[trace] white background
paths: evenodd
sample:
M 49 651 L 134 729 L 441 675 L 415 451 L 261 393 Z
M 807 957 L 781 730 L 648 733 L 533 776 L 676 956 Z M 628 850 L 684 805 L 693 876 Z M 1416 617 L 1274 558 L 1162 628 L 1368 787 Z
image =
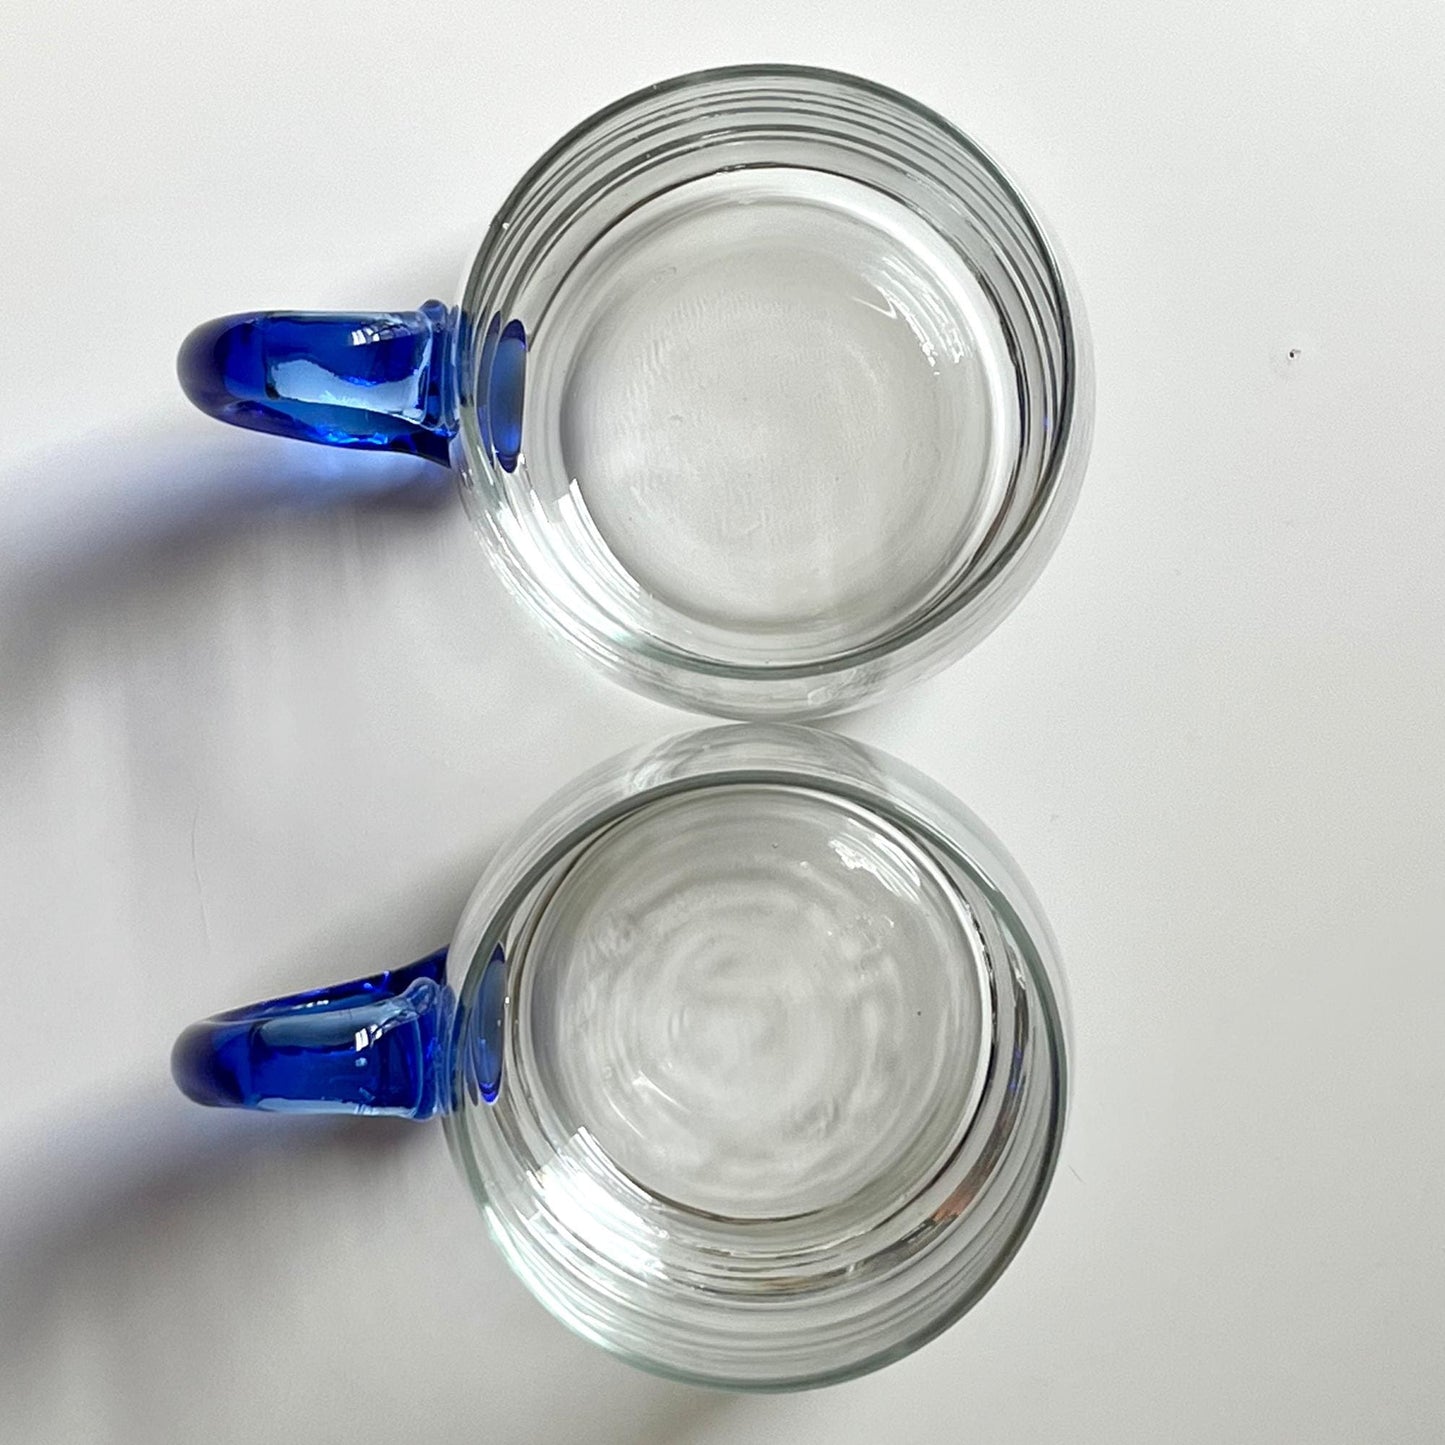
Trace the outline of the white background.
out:
M 895 1442 L 1438 1441 L 1445 1426 L 1445 748 L 1445 11 L 1433 0 L 1377 6 L 1298 0 L 1213 5 L 982 3 L 465 3 L 10 3 L 0 30 L 0 1439 L 19 1441 L 409 1440 L 602 1445 Z M 450 296 L 492 210 L 525 165 L 568 125 L 635 85 L 704 65 L 758 58 L 852 68 L 915 94 L 971 130 L 1023 179 L 1069 250 L 1091 313 L 1099 366 L 1097 443 L 1075 520 L 1043 580 L 996 635 L 940 679 L 842 724 L 932 773 L 989 821 L 1029 874 L 1060 936 L 1075 1002 L 1078 1089 L 1062 1169 L 1033 1237 L 984 1305 L 916 1357 L 857 1383 L 799 1397 L 744 1399 L 653 1381 L 565 1334 L 505 1271 L 432 1128 L 372 1121 L 274 1121 L 192 1109 L 169 1086 L 168 1045 L 190 1018 L 261 995 L 372 971 L 440 944 L 499 837 L 584 765 L 691 720 L 625 693 L 546 640 L 504 597 L 441 473 L 230 432 L 187 410 L 172 377 L 177 342 L 207 315 L 256 306 L 387 307 Z

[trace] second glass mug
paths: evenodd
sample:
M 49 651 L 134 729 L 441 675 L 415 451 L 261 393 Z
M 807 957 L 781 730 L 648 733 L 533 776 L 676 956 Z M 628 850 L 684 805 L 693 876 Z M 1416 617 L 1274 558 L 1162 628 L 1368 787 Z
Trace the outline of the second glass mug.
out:
M 556 144 L 516 186 L 490 227 L 454 309 L 434 301 L 405 314 L 249 313 L 206 323 L 186 340 L 178 365 L 185 390 L 203 410 L 235 424 L 336 445 L 410 452 L 456 468 L 464 501 L 509 589 L 556 631 L 630 685 L 682 705 L 732 717 L 813 717 L 860 704 L 879 689 L 928 675 L 970 648 L 1003 617 L 1037 576 L 1068 520 L 1083 469 L 1092 417 L 1092 376 L 1078 294 L 1036 215 L 992 160 L 947 121 L 909 98 L 851 75 L 769 65 L 700 72 L 645 89 L 597 113 Z
M 1045 920 L 1015 864 L 975 817 L 926 778 L 892 758 L 832 734 L 775 725 L 742 725 L 694 733 L 609 761 L 559 793 L 497 856 L 468 903 L 449 950 L 393 972 L 216 1016 L 185 1031 L 172 1056 L 177 1083 L 198 1102 L 265 1109 L 442 1117 L 452 1155 L 511 1265 L 564 1323 L 640 1366 L 681 1379 L 748 1390 L 826 1384 L 886 1364 L 932 1338 L 980 1299 L 1021 1245 L 1043 1200 L 1057 1161 L 1067 1099 L 1065 1030 L 1056 953 Z

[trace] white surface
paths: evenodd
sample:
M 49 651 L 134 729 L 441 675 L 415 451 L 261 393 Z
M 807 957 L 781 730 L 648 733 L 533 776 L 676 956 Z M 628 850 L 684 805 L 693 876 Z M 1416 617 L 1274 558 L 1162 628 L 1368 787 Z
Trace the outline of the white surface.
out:
M 1436 1441 L 1444 1427 L 1445 971 L 1439 924 L 1445 837 L 1445 473 L 1438 420 L 1445 383 L 1443 10 L 1429 1 L 1381 8 L 1295 0 L 1198 7 L 981 3 L 439 6 L 84 4 L 9 6 L 0 53 L 0 543 L 0 987 L 0 1438 L 25 1442 L 411 1439 L 636 1445 L 913 1441 Z M 667 72 L 756 57 L 856 68 L 915 93 L 978 134 L 1023 178 L 1064 238 L 1089 302 L 1100 364 L 1097 445 L 1075 521 L 1042 583 L 989 643 L 938 681 L 846 723 L 955 788 L 998 830 L 1031 876 L 1061 938 L 1074 992 L 1078 1089 L 1064 1166 L 1034 1236 L 975 1314 L 912 1359 L 853 1385 L 799 1397 L 741 1400 L 652 1381 L 572 1339 L 532 1304 L 489 1246 L 433 1128 L 255 1120 L 188 1109 L 168 1087 L 166 1053 L 179 1026 L 222 1005 L 391 963 L 440 942 L 499 835 L 586 762 L 689 721 L 622 692 L 542 640 L 499 592 L 456 504 L 310 505 L 287 497 L 358 463 L 225 430 L 187 411 L 171 376 L 175 344 L 197 319 L 254 305 L 407 305 L 452 287 L 492 207 L 534 153 L 599 103 Z M 377 483 L 422 472 L 382 460 Z

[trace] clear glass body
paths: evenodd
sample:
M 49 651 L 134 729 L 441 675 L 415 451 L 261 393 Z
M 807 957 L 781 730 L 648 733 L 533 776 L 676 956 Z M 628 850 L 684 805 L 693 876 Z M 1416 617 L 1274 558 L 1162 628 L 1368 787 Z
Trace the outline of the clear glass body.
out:
M 1067 520 L 1082 472 L 1091 414 L 1091 384 L 1078 297 L 1036 216 L 993 162 L 949 123 L 905 97 L 851 76 L 787 67 L 751 67 L 685 76 L 631 96 L 586 121 L 541 159 L 503 205 L 472 270 L 461 308 L 474 338 L 461 359 L 460 429 L 453 447 L 465 500 L 510 588 L 553 628 L 626 680 L 672 701 L 728 716 L 808 716 L 853 707 L 881 688 L 934 671 L 975 643 L 1001 619 L 1039 572 Z M 525 387 L 518 381 L 519 338 L 525 338 Z
M 457 1003 L 446 1132 L 454 1156 L 511 1264 L 554 1314 L 587 1337 L 653 1371 L 733 1388 L 774 1389 L 826 1383 L 888 1363 L 939 1332 L 981 1297 L 1019 1247 L 1044 1197 L 1057 1157 L 1066 1104 L 1065 1034 L 1055 953 L 1043 917 L 1009 857 L 966 809 L 898 761 L 830 734 L 764 725 L 703 731 L 605 764 L 551 801 L 501 855 L 468 904 L 448 957 Z

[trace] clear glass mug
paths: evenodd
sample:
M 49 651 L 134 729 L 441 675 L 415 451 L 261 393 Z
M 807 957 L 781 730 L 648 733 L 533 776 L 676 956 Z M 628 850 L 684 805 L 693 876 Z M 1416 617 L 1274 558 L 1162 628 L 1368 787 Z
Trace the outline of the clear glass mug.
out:
M 812 717 L 859 704 L 883 687 L 930 674 L 972 646 L 1001 619 L 1037 576 L 1064 527 L 1081 479 L 1092 415 L 1091 373 L 1078 294 L 1038 218 L 998 167 L 962 132 L 911 99 L 851 75 L 770 65 L 703 72 L 649 87 L 597 113 L 556 144 L 515 187 L 486 234 L 457 306 L 378 314 L 250 313 L 206 323 L 186 340 L 178 364 L 185 391 L 206 412 L 240 425 L 342 446 L 407 451 L 456 468 L 464 501 L 506 583 L 549 627 L 635 687 L 680 704 L 732 717 Z
M 933 1337 L 978 1300 L 1013 1256 L 1035 1219 L 1055 1168 L 1066 1109 L 1066 1044 L 1056 952 L 1038 905 L 1005 851 L 961 804 L 897 760 L 828 733 L 759 723 L 706 730 L 627 754 L 588 773 L 549 802 L 494 859 L 467 906 L 449 950 L 388 974 L 235 1011 L 195 1025 L 177 1040 L 172 1067 L 182 1090 L 204 1104 L 441 1118 L 454 1159 L 512 1267 L 562 1322 L 638 1365 L 671 1376 L 736 1388 L 781 1389 L 828 1383 L 886 1364 Z

